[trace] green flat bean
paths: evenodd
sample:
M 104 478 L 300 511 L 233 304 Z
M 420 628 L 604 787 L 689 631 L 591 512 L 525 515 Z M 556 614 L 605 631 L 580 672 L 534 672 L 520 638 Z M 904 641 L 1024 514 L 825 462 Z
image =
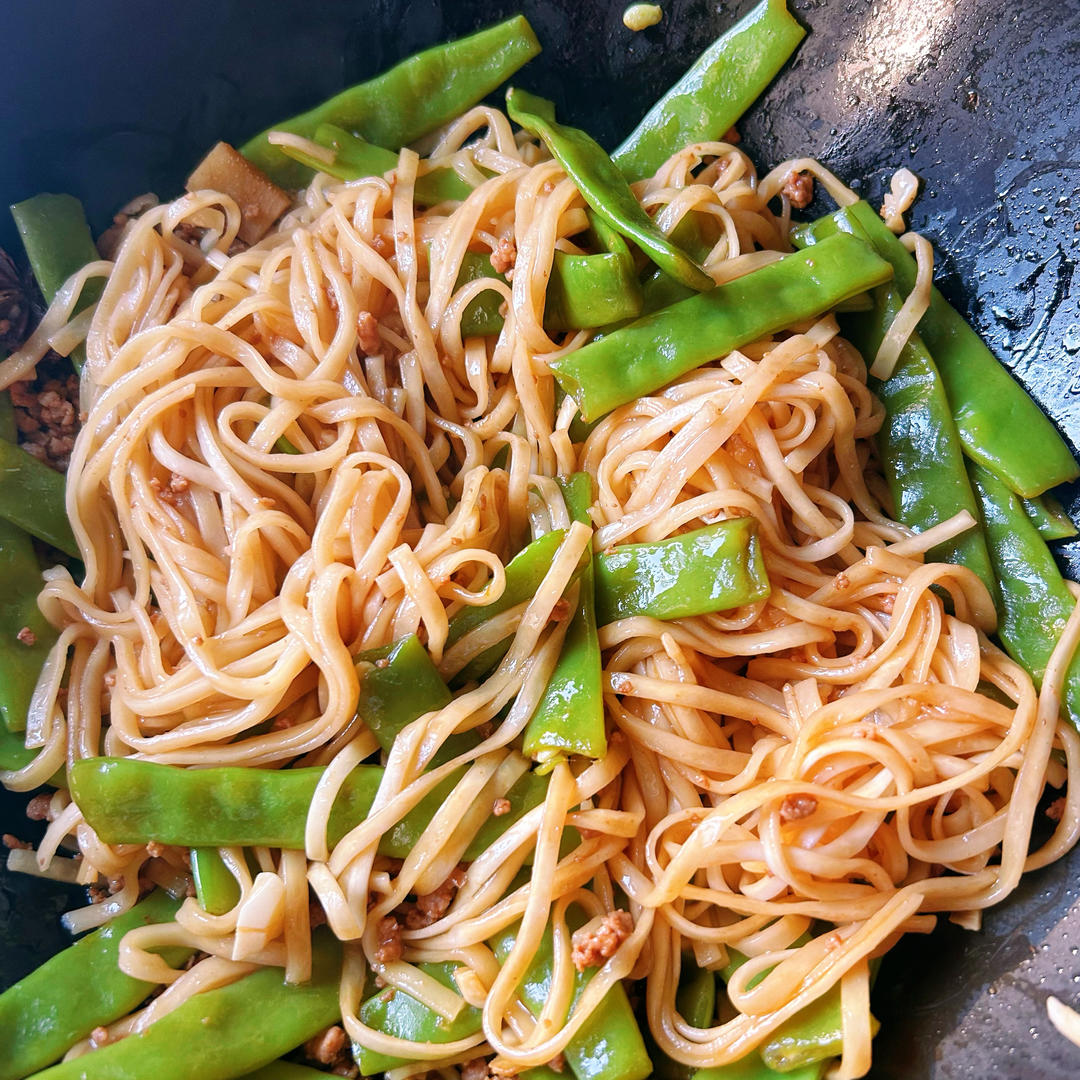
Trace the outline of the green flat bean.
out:
M 1050 541 L 1070 538 L 1077 535 L 1077 528 L 1058 499 L 1051 495 L 1045 494 L 1022 500 L 1025 510 L 1044 540 Z
M 540 45 L 526 19 L 519 15 L 474 34 L 418 53 L 369 81 L 351 87 L 305 113 L 279 123 L 243 144 L 241 152 L 276 182 L 286 187 L 299 187 L 308 182 L 310 171 L 290 160 L 268 141 L 269 130 L 286 131 L 312 139 L 320 124 L 335 124 L 381 147 L 396 150 L 458 116 L 491 92 L 540 51 Z
M 567 1064 L 577 1080 L 644 1080 L 652 1075 L 652 1068 L 642 1036 L 622 983 L 615 983 L 567 1046 L 564 1055 Z M 518 987 L 518 994 L 530 1012 L 538 1016 L 549 996 L 554 962 L 553 935 L 548 926 L 532 962 Z M 511 926 L 489 942 L 498 960 L 503 963 L 515 944 L 516 930 Z M 597 969 L 588 968 L 583 972 L 575 974 L 572 1007 Z M 572 928 L 582 925 L 584 918 L 576 909 L 571 909 L 568 920 Z
M 934 287 L 929 309 L 917 327 L 939 370 L 967 456 L 996 475 L 1018 493 L 1029 498 L 1080 475 L 1080 468 L 1051 422 L 991 352 L 975 332 Z M 866 238 L 894 269 L 896 290 L 906 298 L 915 284 L 916 262 L 868 203 L 860 202 L 793 231 L 792 241 L 801 246 L 814 245 L 840 231 Z
M 127 912 L 58 953 L 0 995 L 0 1080 L 20 1080 L 58 1060 L 73 1044 L 86 1037 L 98 1026 L 110 1024 L 135 1008 L 155 988 L 152 984 L 126 976 L 118 967 L 119 942 L 128 931 L 143 925 L 172 921 L 179 904 L 163 892 L 154 892 Z M 193 953 L 192 949 L 172 948 L 161 951 L 167 963 L 178 967 Z
M 690 143 L 721 139 L 771 82 L 806 34 L 802 26 L 788 13 L 784 0 L 763 0 L 740 21 L 714 41 L 678 81 L 653 106 L 630 135 L 611 155 L 616 165 L 631 182 L 652 176 L 668 157 Z
M 725 610 L 768 597 L 770 588 L 753 518 L 730 519 L 658 542 L 622 545 L 595 557 L 597 623 L 602 626 L 620 619 L 642 616 L 668 620 Z
M 69 774 L 73 798 L 100 838 L 108 843 L 160 843 L 199 847 L 260 846 L 303 849 L 306 816 L 322 769 L 315 767 L 273 771 L 233 767 L 194 770 L 126 758 L 91 758 L 76 762 Z M 328 836 L 332 845 L 367 817 L 383 774 L 381 767 L 360 765 L 350 773 L 331 811 Z M 439 784 L 379 840 L 379 852 L 392 857 L 405 858 L 461 776 L 458 771 Z M 527 772 L 506 795 L 512 806 L 508 814 L 488 819 L 466 851 L 467 860 L 474 857 L 544 797 L 548 779 Z
M 917 331 L 907 341 L 892 375 L 884 381 L 870 378 L 870 385 L 884 405 L 887 414 L 877 437 L 879 452 L 898 520 L 921 532 L 965 510 L 979 522 L 978 506 L 965 469 L 963 448 L 940 375 Z M 868 360 L 874 356 L 903 303 L 893 285 L 883 285 L 874 291 L 874 311 L 851 319 L 845 332 Z M 928 551 L 928 561 L 943 561 L 963 565 L 976 572 L 994 597 L 997 587 L 981 523 Z
M 887 281 L 892 268 L 863 242 L 839 234 L 817 244 L 813 252 L 795 253 L 742 277 L 653 313 L 550 364 L 553 372 L 565 391 L 576 399 L 584 419 L 589 422 L 623 404 L 649 394 L 694 369 L 751 342 L 827 312 L 840 301 Z
M 542 140 L 576 186 L 589 207 L 612 228 L 635 242 L 652 261 L 682 283 L 699 291 L 714 289 L 714 282 L 709 275 L 659 229 L 637 201 L 624 178 L 604 150 L 584 131 L 556 123 L 552 103 L 513 87 L 507 94 L 507 109 L 511 119 Z
M 240 1080 L 325 1080 L 327 1073 L 323 1071 L 285 1061 L 275 1061 L 243 1076 Z
M 239 901 L 241 896 L 239 884 L 228 869 L 216 848 L 208 847 L 191 847 L 190 852 L 190 862 L 196 890 L 196 896 L 201 907 L 212 915 L 220 915 L 232 910 Z
M 596 624 L 594 575 L 589 542 L 590 559 L 579 575 L 579 596 L 577 606 L 569 624 L 558 661 L 525 732 L 523 747 L 525 754 L 548 766 L 567 753 L 596 758 L 603 757 L 607 748 L 604 720 L 601 653 Z M 586 473 L 576 473 L 559 483 L 573 520 L 591 526 L 589 510 L 593 500 L 592 478 Z
M 327 932 L 319 931 L 313 936 L 312 979 L 302 986 L 287 986 L 280 968 L 264 967 L 229 985 L 197 994 L 138 1034 L 131 1035 L 41 1073 L 36 1080 L 189 1080 L 195 1075 L 202 1080 L 231 1080 L 270 1063 L 339 1019 L 340 944 Z
M 482 1024 L 482 1011 L 467 1004 L 453 1021 L 449 1022 L 408 993 L 392 990 L 379 991 L 364 1002 L 360 1010 L 360 1019 L 366 1026 L 383 1033 L 414 1042 L 442 1044 L 466 1038 L 479 1032 Z M 353 1042 L 353 1056 L 363 1076 L 371 1076 L 409 1063 L 410 1059 L 381 1053 Z M 452 972 L 461 965 L 454 962 L 424 963 L 416 965 L 442 985 L 457 991 Z
M 1029 672 L 1036 686 L 1040 686 L 1051 654 L 1076 604 L 1049 549 L 1025 511 L 1020 499 L 989 471 L 972 463 L 969 468 L 974 488 L 980 502 L 991 557 L 999 583 L 1000 595 L 998 635 L 1007 652 Z M 1080 657 L 1075 657 L 1068 668 L 1063 694 L 1063 705 L 1072 722 L 1080 727 Z
M 72 196 L 64 194 L 41 194 L 11 206 L 11 211 L 36 280 L 47 303 L 51 303 L 58 291 L 72 274 L 100 258 L 80 202 Z M 98 301 L 104 288 L 104 279 L 89 280 L 74 307 L 75 314 Z M 81 344 L 72 351 L 71 358 L 76 370 L 80 370 L 85 359 L 85 347 Z
M 816 1062 L 784 1072 L 780 1072 L 766 1065 L 757 1053 L 752 1052 L 739 1060 L 727 1065 L 698 1069 L 693 1074 L 693 1080 L 821 1080 L 829 1064 L 828 1060 Z
M 0 437 L 0 517 L 67 554 L 78 559 L 80 553 L 65 511 L 64 476 L 24 451 L 12 441 Z

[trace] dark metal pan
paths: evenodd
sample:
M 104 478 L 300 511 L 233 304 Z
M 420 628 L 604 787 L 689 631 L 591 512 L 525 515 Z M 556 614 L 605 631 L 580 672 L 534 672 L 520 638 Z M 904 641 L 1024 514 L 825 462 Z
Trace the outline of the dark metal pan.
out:
M 713 37 L 749 6 L 695 0 L 663 0 L 664 20 L 655 28 L 633 35 L 621 25 L 622 0 L 281 0 L 273 4 L 210 0 L 149 6 L 136 0 L 99 0 L 95 5 L 41 0 L 6 7 L 6 86 L 0 98 L 0 200 L 5 204 L 43 190 L 70 191 L 83 199 L 98 230 L 127 198 L 151 189 L 164 198 L 176 193 L 188 167 L 218 138 L 237 140 L 421 48 L 520 9 L 528 15 L 546 48 L 518 81 L 555 99 L 562 114 L 611 146 Z M 893 168 L 906 164 L 926 183 L 912 223 L 937 243 L 944 289 L 1076 445 L 1080 440 L 1080 285 L 1072 281 L 1080 251 L 1080 3 L 1045 0 L 795 0 L 795 10 L 811 31 L 796 58 L 742 125 L 746 146 L 761 167 L 804 153 L 817 157 L 876 200 Z M 1045 1016 L 1045 997 L 1080 998 L 1079 855 L 1030 876 L 975 935 L 947 925 L 929 938 L 907 941 L 885 962 L 874 993 L 874 1010 L 882 1022 L 872 1076 L 882 1080 L 1023 1080 L 1080 1075 L 1080 1053 L 1052 1030 Z M 65 942 L 56 917 L 78 894 L 0 870 L 0 986 L 8 985 Z M 32 840 L 19 797 L 0 796 L 0 826 Z M 1080 544 L 1059 551 L 1075 578 L 1080 570 Z M 0 243 L 13 248 L 10 223 L 3 220 Z M 1075 490 L 1065 497 L 1075 516 L 1080 500 Z

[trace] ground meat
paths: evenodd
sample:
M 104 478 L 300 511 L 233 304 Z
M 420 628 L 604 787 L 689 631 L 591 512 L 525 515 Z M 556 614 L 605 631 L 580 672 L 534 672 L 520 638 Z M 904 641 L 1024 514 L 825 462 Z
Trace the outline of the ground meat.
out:
M 29 646 L 34 646 L 37 642 L 37 638 L 35 632 L 28 626 L 24 626 L 18 632 L 16 636 L 18 641 L 24 645 Z
M 817 800 L 812 796 L 799 794 L 786 796 L 780 806 L 780 816 L 782 821 L 798 820 L 813 814 L 817 807 Z
M 304 1046 L 304 1054 L 308 1058 L 324 1065 L 332 1065 L 336 1063 L 347 1045 L 347 1040 L 343 1028 L 337 1025 L 332 1025 L 308 1040 Z
M 623 910 L 617 910 L 604 915 L 598 925 L 582 927 L 572 935 L 572 959 L 577 971 L 582 972 L 585 968 L 599 966 L 614 954 L 618 948 L 633 932 L 633 920 L 629 913 Z
M 547 1063 L 547 1067 L 556 1072 L 560 1073 L 564 1072 L 566 1063 L 564 1055 L 560 1053 Z
M 510 813 L 512 807 L 510 802 L 507 798 L 501 797 L 494 800 L 492 808 L 492 815 L 498 817 Z
M 110 1034 L 106 1028 L 102 1026 L 98 1026 L 93 1029 L 89 1038 L 91 1048 L 96 1049 L 108 1044 L 110 1041 Z
M 493 268 L 497 273 L 505 274 L 515 265 L 517 252 L 514 240 L 510 237 L 501 237 L 490 257 L 490 261 Z
M 461 1068 L 460 1074 L 461 1080 L 488 1080 L 488 1067 L 486 1059 L 481 1057 L 477 1057 L 466 1062 Z
M 733 125 L 725 133 L 721 140 L 732 145 L 738 145 L 741 141 L 741 137 L 737 129 Z
M 497 1057 L 489 1063 L 488 1068 L 490 1076 L 496 1080 L 513 1080 L 517 1075 L 516 1067 L 511 1063 L 503 1061 Z
M 78 393 L 78 378 L 70 369 L 70 361 L 50 353 L 39 365 L 36 379 L 13 383 L 10 389 L 20 441 L 26 451 L 60 471 L 66 470 L 75 439 L 79 420 L 77 411 Z
M 137 217 L 146 210 L 158 204 L 157 196 L 152 193 L 146 193 L 129 202 L 114 215 L 112 225 L 98 238 L 96 246 L 103 259 L 113 260 L 119 247 L 125 227 L 129 221 Z
M 564 598 L 560 597 L 553 606 L 549 620 L 552 622 L 560 622 L 566 619 L 570 610 L 569 602 Z
M 465 867 L 458 865 L 438 888 L 430 893 L 418 895 L 416 901 L 416 907 L 433 921 L 441 917 L 446 913 L 458 890 L 465 882 L 467 873 Z
M 190 481 L 185 477 L 175 473 L 171 473 L 168 483 L 164 483 L 155 477 L 150 479 L 150 487 L 162 501 L 169 505 L 176 506 L 182 502 L 182 497 L 190 489 Z
M 146 847 L 148 855 L 153 858 L 161 857 L 165 851 L 165 845 L 162 844 L 156 841 L 151 841 L 147 843 Z
M 803 172 L 792 171 L 786 178 L 781 191 L 795 209 L 802 209 L 809 205 L 813 199 L 814 189 L 813 177 Z
M 393 915 L 386 915 L 380 921 L 377 928 L 378 938 L 378 944 L 374 958 L 376 962 L 383 964 L 394 962 L 400 960 L 403 954 L 403 944 L 401 934 L 401 926 Z
M 370 356 L 379 354 L 382 350 L 382 344 L 378 329 L 378 323 L 374 315 L 369 311 L 359 311 L 357 319 L 358 344 L 361 351 L 366 355 Z
M 2 842 L 5 847 L 10 850 L 20 849 L 24 850 L 28 850 L 32 849 L 32 844 L 20 840 L 9 832 L 2 835 Z
M 47 793 L 42 793 L 33 797 L 29 802 L 26 808 L 26 816 L 32 821 L 52 821 L 54 816 L 51 812 L 51 795 Z
M 309 901 L 309 925 L 312 930 L 327 924 L 327 917 L 324 909 L 318 900 L 313 899 Z
M 1045 811 L 1046 816 L 1051 820 L 1055 822 L 1061 822 L 1064 813 L 1066 800 L 1062 797 L 1055 800 L 1048 805 Z

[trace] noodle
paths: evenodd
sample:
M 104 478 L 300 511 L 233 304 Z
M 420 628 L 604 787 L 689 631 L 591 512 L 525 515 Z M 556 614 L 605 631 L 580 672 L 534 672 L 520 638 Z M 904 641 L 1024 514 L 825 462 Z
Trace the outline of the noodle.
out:
M 310 976 L 315 911 L 346 946 L 339 1004 L 348 1038 L 411 1063 L 387 1075 L 453 1070 L 480 1055 L 513 1072 L 555 1061 L 620 979 L 642 979 L 651 1038 L 673 1060 L 697 1068 L 737 1061 L 834 986 L 842 1006 L 843 1052 L 835 1076 L 860 1077 L 870 1068 L 870 963 L 906 932 L 928 933 L 942 912 L 968 924 L 1014 889 L 1022 872 L 1064 855 L 1080 831 L 1080 737 L 1059 718 L 1062 678 L 1080 633 L 1074 614 L 1037 693 L 1029 677 L 988 639 L 997 622 L 987 588 L 966 568 L 924 561 L 927 550 L 973 524 L 963 514 L 915 537 L 882 502 L 871 442 L 884 417 L 866 377 L 887 378 L 928 304 L 933 254 L 921 236 L 904 237 L 919 261 L 918 281 L 873 359 L 858 355 L 831 314 L 746 346 L 610 413 L 579 440 L 573 401 L 559 401 L 549 365 L 590 337 L 545 329 L 544 306 L 556 251 L 579 252 L 586 208 L 574 184 L 497 111 L 481 106 L 447 127 L 426 159 L 404 148 L 393 176 L 342 183 L 320 173 L 274 230 L 252 247 L 234 246 L 241 211 L 229 197 L 203 190 L 146 210 L 128 226 L 113 264 L 94 264 L 65 287 L 28 345 L 0 365 L 0 386 L 27 375 L 52 340 L 70 347 L 86 332 L 82 427 L 68 468 L 67 507 L 86 571 L 81 583 L 60 569 L 48 575 L 39 603 L 61 633 L 33 698 L 27 740 L 40 756 L 3 783 L 28 790 L 68 763 L 103 753 L 186 767 L 324 765 L 298 850 L 220 850 L 241 894 L 233 910 L 213 916 L 188 897 L 174 923 L 131 930 L 120 947 L 123 971 L 170 989 L 110 1033 L 139 1032 L 189 996 L 271 964 L 297 984 Z M 552 757 L 546 797 L 459 869 L 470 843 L 531 764 L 515 748 L 556 666 L 586 549 L 656 541 L 735 516 L 755 519 L 772 593 L 735 610 L 663 622 L 642 615 L 600 628 L 609 753 L 598 761 Z M 842 205 L 856 197 L 817 162 L 799 158 L 758 179 L 749 158 L 727 142 L 689 145 L 634 190 L 664 231 L 696 213 L 712 243 L 704 265 L 718 283 L 750 273 L 787 252 L 787 213 L 769 208 L 791 172 L 810 171 Z M 357 713 L 357 654 L 417 633 L 456 696 L 397 733 L 367 818 L 333 843 L 329 815 L 342 786 L 379 745 Z M 186 882 L 181 851 L 101 843 L 74 803 L 60 810 L 37 854 L 39 872 L 56 873 L 58 844 L 74 834 L 90 881 L 125 879 L 111 897 L 68 917 L 73 929 L 97 925 L 135 903 L 139 879 Z M 412 1044 L 361 1020 L 369 973 L 450 1021 L 468 1006 L 482 1010 L 482 1031 L 441 1044 Z M 455 639 L 452 619 L 505 593 L 508 561 L 534 534 L 566 530 L 552 565 L 529 598 Z M 681 968 L 689 957 L 714 972 L 737 960 L 721 1011 L 699 1028 L 675 1009 Z M 575 997 L 574 950 L 618 907 L 628 907 L 632 925 Z M 378 854 L 379 839 L 442 783 L 453 784 L 404 861 Z M 476 185 L 466 200 L 416 211 L 413 184 L 438 166 Z M 1033 814 L 1049 778 L 1068 785 L 1067 809 L 1051 841 L 1029 855 Z M 580 469 L 596 479 L 592 529 L 571 519 L 553 477 Z M 534 1017 L 517 989 L 546 939 L 554 959 L 547 1002 Z M 497 337 L 464 336 L 464 311 L 485 290 L 497 292 L 505 322 Z M 466 254 L 514 249 L 509 285 L 491 277 L 458 285 Z M 108 273 L 91 322 L 67 325 L 83 279 Z M 188 973 L 171 968 L 153 949 L 175 943 L 207 954 Z M 410 923 L 405 911 L 453 881 L 444 909 Z M 509 648 L 486 678 L 465 682 L 471 663 L 505 640 Z M 451 736 L 474 732 L 473 749 L 436 758 Z M 455 963 L 452 988 L 417 965 Z M 500 964 L 489 942 L 510 930 L 514 941 Z M 308 140 L 282 135 L 271 140 L 317 154 Z M 402 947 L 385 947 L 388 918 Z

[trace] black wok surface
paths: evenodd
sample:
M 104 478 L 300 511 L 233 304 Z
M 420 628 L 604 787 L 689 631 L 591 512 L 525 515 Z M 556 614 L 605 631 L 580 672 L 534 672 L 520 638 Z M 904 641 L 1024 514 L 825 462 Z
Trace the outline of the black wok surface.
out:
M 69 191 L 83 199 L 98 231 L 129 197 L 151 189 L 164 199 L 176 193 L 189 166 L 219 137 L 235 141 L 415 51 L 520 9 L 528 15 L 546 48 L 516 81 L 555 99 L 562 115 L 612 146 L 706 43 L 750 6 L 694 0 L 663 0 L 663 24 L 635 36 L 621 25 L 622 0 L 394 0 L 252 3 L 239 0 L 194 0 L 168 5 L 102 0 L 94 4 L 39 0 L 5 6 L 7 75 L 0 105 L 0 199 L 5 204 L 43 190 Z M 794 0 L 794 9 L 812 32 L 796 57 L 742 126 L 746 146 L 762 168 L 791 156 L 812 154 L 877 201 L 892 169 L 906 164 L 926 183 L 912 223 L 937 243 L 944 289 L 1077 446 L 1080 441 L 1080 285 L 1073 280 L 1080 248 L 1080 5 L 1076 0 Z M 1044 1015 L 1047 995 L 1080 1000 L 1079 854 L 1031 877 L 974 935 L 948 925 L 930 938 L 907 941 L 885 962 L 873 997 L 881 1023 L 872 1076 L 881 1080 L 1022 1080 L 1080 1075 L 1080 1052 L 1055 1034 Z M 56 917 L 79 893 L 0 870 L 0 988 L 14 981 L 66 941 Z M 20 815 L 25 798 L 0 795 L 0 827 L 31 840 L 34 830 Z M 1075 578 L 1080 570 L 1080 544 L 1059 551 Z M 14 250 L 11 223 L 1 214 L 0 244 Z M 1076 517 L 1080 498 L 1072 491 L 1065 498 Z

